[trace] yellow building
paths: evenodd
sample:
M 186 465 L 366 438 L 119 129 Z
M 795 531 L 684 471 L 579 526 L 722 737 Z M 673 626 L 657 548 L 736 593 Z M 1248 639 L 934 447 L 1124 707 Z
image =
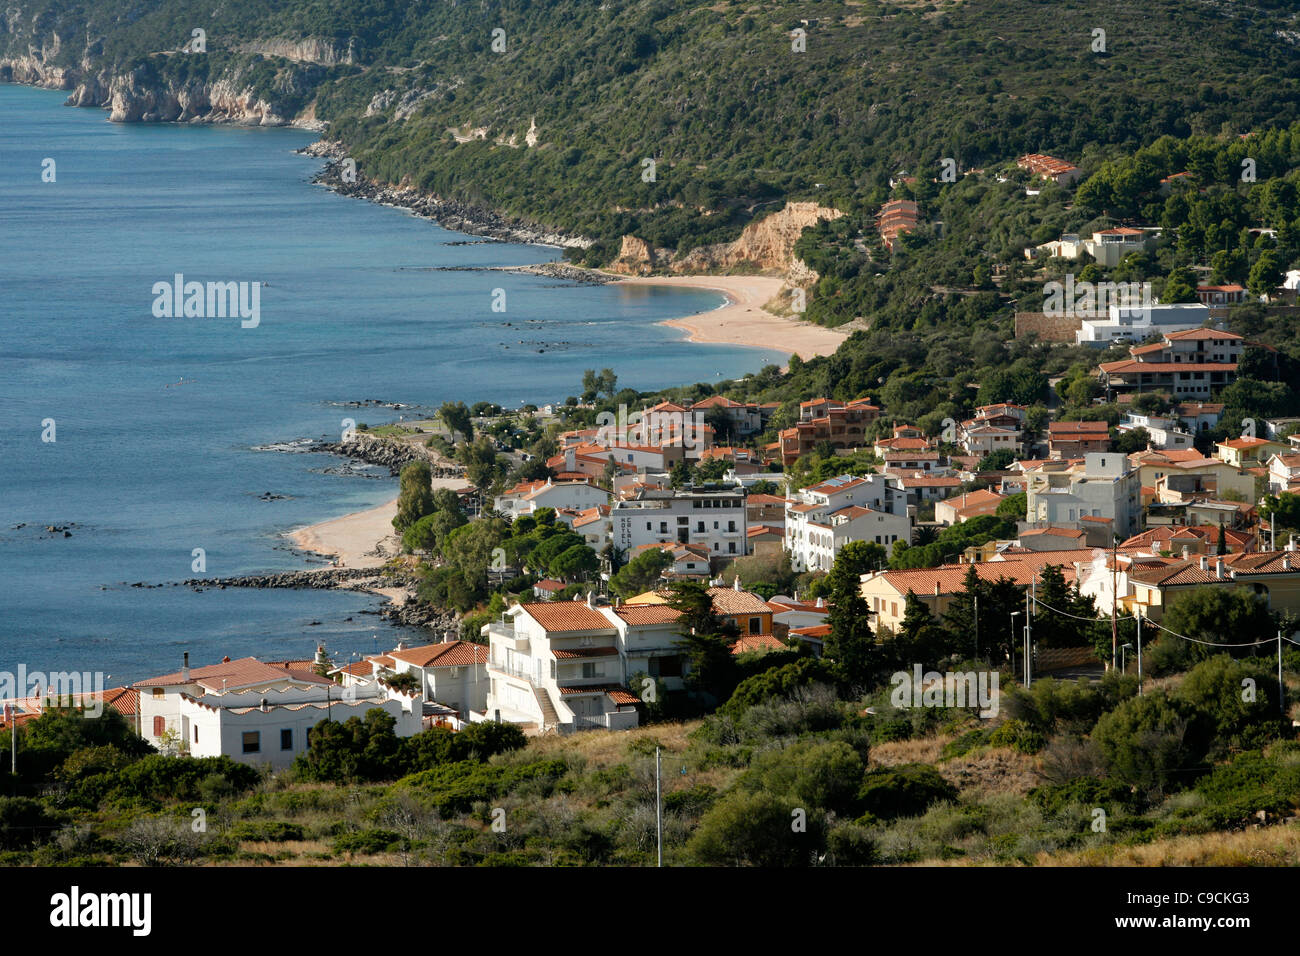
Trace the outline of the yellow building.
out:
M 1300 552 L 1277 551 L 1230 554 L 1220 556 L 1202 555 L 1189 560 L 1157 561 L 1138 561 L 1121 573 L 1121 609 L 1130 615 L 1139 609 L 1145 618 L 1158 622 L 1163 618 L 1170 603 L 1183 594 L 1207 587 L 1244 587 L 1266 599 L 1271 610 L 1283 613 L 1300 611 Z
M 1293 449 L 1287 443 L 1258 438 L 1244 437 L 1217 443 L 1215 456 L 1238 468 L 1256 467 L 1265 465 L 1273 454 L 1288 453 Z

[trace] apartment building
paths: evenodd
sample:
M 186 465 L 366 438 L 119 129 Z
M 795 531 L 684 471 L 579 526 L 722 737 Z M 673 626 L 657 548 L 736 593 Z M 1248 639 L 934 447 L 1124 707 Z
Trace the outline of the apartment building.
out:
M 609 518 L 611 540 L 616 547 L 628 552 L 648 544 L 676 544 L 701 546 L 715 559 L 737 557 L 745 555 L 748 523 L 746 507 L 747 492 L 741 486 L 711 486 L 676 489 L 639 488 L 631 496 L 615 502 L 611 507 Z
M 1027 521 L 1031 527 L 1049 527 L 1086 528 L 1089 520 L 1107 524 L 1109 532 L 1125 538 L 1137 533 L 1141 519 L 1140 480 L 1138 471 L 1131 468 L 1126 456 L 1115 453 L 1087 453 L 1082 461 L 1056 471 L 1036 470 L 1028 473 L 1027 496 Z
M 864 397 L 847 402 L 818 398 L 800 403 L 800 419 L 797 424 L 780 432 L 777 441 L 768 450 L 787 467 L 794 464 L 801 456 L 810 453 L 820 442 L 826 442 L 834 449 L 852 449 L 862 447 L 866 441 L 866 428 L 880 417 L 881 409 L 871 403 L 869 398 Z
M 785 544 L 795 571 L 830 570 L 841 547 L 852 541 L 866 541 L 882 544 L 890 554 L 898 541 L 910 542 L 911 520 L 907 512 L 907 496 L 896 480 L 877 475 L 864 476 L 842 475 L 798 492 L 787 504 L 785 518 Z

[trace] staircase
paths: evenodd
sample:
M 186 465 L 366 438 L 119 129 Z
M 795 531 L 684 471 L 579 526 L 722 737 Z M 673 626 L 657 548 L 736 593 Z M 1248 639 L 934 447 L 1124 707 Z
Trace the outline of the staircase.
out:
M 559 719 L 548 692 L 545 688 L 534 686 L 532 690 L 535 698 L 541 710 L 542 715 L 541 732 L 543 733 L 558 727 Z

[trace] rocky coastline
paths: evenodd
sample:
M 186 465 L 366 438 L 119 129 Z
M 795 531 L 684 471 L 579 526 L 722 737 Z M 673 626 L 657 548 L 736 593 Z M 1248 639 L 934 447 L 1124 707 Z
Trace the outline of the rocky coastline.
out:
M 346 148 L 336 141 L 320 140 L 299 150 L 300 154 L 324 158 L 330 161 L 314 178 L 314 182 L 342 195 L 403 209 L 453 231 L 496 240 L 568 248 L 588 248 L 592 243 L 591 239 L 567 234 L 516 218 L 508 217 L 490 209 L 419 192 L 412 188 L 387 185 L 370 181 L 360 171 L 356 171 L 354 181 L 345 181 L 343 177 Z

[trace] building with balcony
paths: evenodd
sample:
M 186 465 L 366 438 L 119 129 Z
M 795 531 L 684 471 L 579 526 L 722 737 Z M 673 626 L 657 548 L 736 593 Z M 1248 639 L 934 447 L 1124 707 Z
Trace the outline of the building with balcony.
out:
M 1082 461 L 1056 471 L 1035 470 L 1027 473 L 1027 521 L 1030 527 L 1058 527 L 1087 529 L 1089 521 L 1108 524 L 1108 532 L 1127 538 L 1138 532 L 1142 511 L 1140 497 L 1141 484 L 1138 471 L 1132 468 L 1126 456 L 1116 453 L 1088 453 Z
M 484 717 L 528 725 L 541 732 L 553 729 L 563 733 L 600 727 L 615 729 L 638 726 L 637 697 L 626 691 L 627 669 L 620 647 L 619 632 L 613 621 L 589 602 L 557 601 L 513 605 L 497 620 L 483 626 L 482 633 L 490 642 L 486 668 L 489 684 Z
M 747 493 L 743 487 L 696 486 L 683 489 L 639 488 L 632 496 L 615 502 L 611 508 L 609 517 L 612 544 L 628 553 L 647 544 L 677 544 L 703 547 L 715 560 L 744 556 L 746 547 L 748 523 L 746 505 Z
M 810 453 L 820 442 L 826 442 L 834 449 L 855 449 L 865 445 L 867 427 L 879 417 L 881 409 L 871 403 L 868 397 L 847 402 L 818 398 L 800 403 L 800 419 L 797 424 L 780 432 L 776 443 L 770 449 L 786 468 L 792 465 L 803 455 Z
M 907 495 L 897 480 L 878 475 L 863 476 L 843 475 L 801 490 L 787 503 L 785 521 L 785 545 L 796 571 L 829 570 L 840 548 L 851 541 L 868 541 L 880 544 L 891 554 L 896 541 L 910 542 L 911 522 L 907 509 Z

